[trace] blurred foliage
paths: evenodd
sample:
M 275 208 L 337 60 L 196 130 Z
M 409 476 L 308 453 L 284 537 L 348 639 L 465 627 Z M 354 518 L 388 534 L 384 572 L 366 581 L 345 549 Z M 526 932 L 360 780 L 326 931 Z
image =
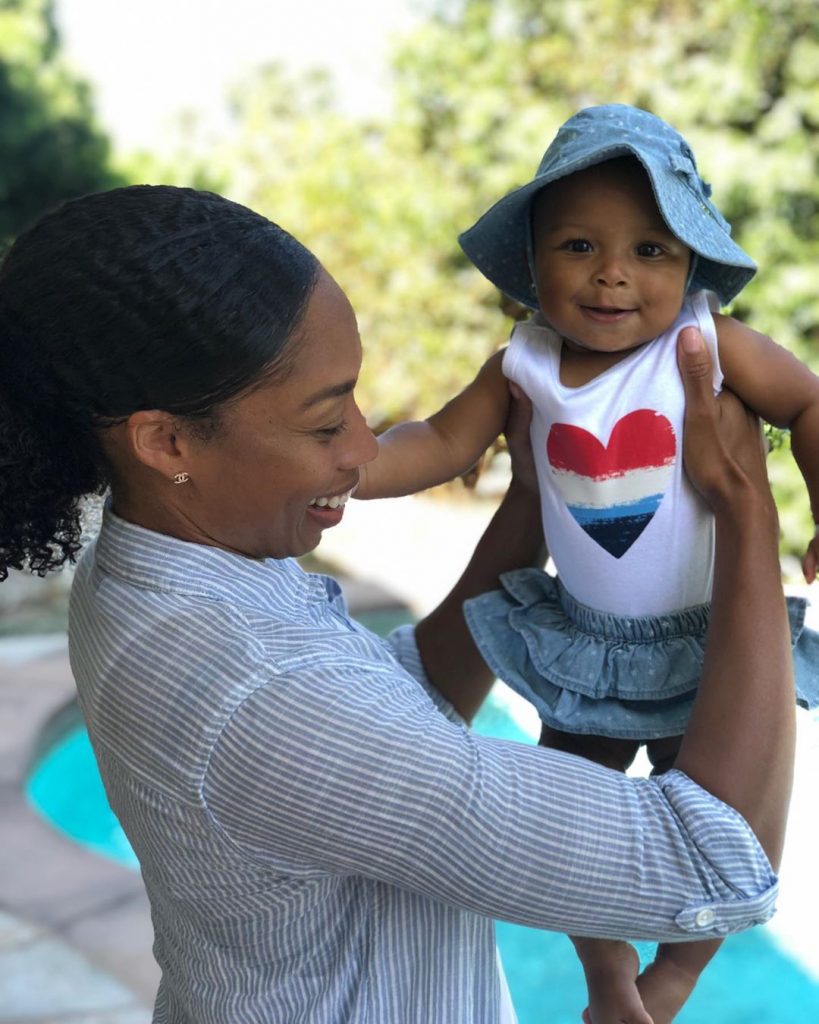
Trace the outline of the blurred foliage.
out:
M 714 199 L 733 225 L 735 238 L 758 260 L 762 271 L 735 303 L 731 312 L 819 368 L 819 135 L 819 5 L 810 0 L 443 0 L 433 5 L 416 31 L 398 41 L 393 56 L 395 107 L 391 117 L 364 122 L 343 116 L 334 106 L 331 83 L 320 74 L 294 81 L 275 66 L 259 70 L 233 97 L 234 136 L 218 161 L 227 192 L 285 225 L 314 250 L 347 291 L 357 311 L 367 354 L 361 384 L 362 402 L 375 426 L 432 411 L 469 379 L 488 353 L 507 337 L 512 309 L 469 264 L 457 246 L 457 236 L 503 193 L 529 179 L 558 126 L 579 107 L 616 100 L 648 108 L 672 123 L 691 141 L 703 176 L 714 183 Z M 800 552 L 812 530 L 804 489 L 785 447 L 773 456 L 787 550 Z
M 232 174 L 214 156 L 219 153 L 222 141 L 218 133 L 203 125 L 197 114 L 191 111 L 183 111 L 170 120 L 169 131 L 173 139 L 173 148 L 169 153 L 161 148 L 153 149 L 139 148 L 115 154 L 115 163 L 130 184 L 149 183 L 160 183 L 188 187 L 225 194 L 229 191 Z
M 819 6 L 812 0 L 665 0 L 451 0 L 437 4 L 416 32 L 398 42 L 393 61 L 397 105 L 391 119 L 363 124 L 336 111 L 327 79 L 289 80 L 278 67 L 265 68 L 237 90 L 232 105 L 237 132 L 219 159 L 231 193 L 278 220 L 313 247 L 349 293 L 358 312 L 368 353 L 363 388 L 367 406 L 386 419 L 435 408 L 509 331 L 496 291 L 466 262 L 456 236 L 502 193 L 529 179 L 558 124 L 583 105 L 618 100 L 650 108 L 676 125 L 692 141 L 704 176 L 715 182 L 715 199 L 733 223 L 737 239 L 758 258 L 764 270 L 735 304 L 734 313 L 810 360 L 819 334 L 819 292 L 815 287 L 819 190 Z
M 108 139 L 95 125 L 89 87 L 66 68 L 61 58 L 52 0 L 0 0 L 0 249 L 39 214 L 62 199 L 118 184 L 109 167 Z
M 392 58 L 394 105 L 390 115 L 363 119 L 340 112 L 331 80 L 323 72 L 294 77 L 275 64 L 256 70 L 229 95 L 230 133 L 211 139 L 193 117 L 180 120 L 180 151 L 171 161 L 142 154 L 130 163 L 129 180 L 161 180 L 219 190 L 275 219 L 312 248 L 345 289 L 358 313 L 366 354 L 360 398 L 374 426 L 431 412 L 469 380 L 485 357 L 506 339 L 515 310 L 464 258 L 456 239 L 497 197 L 530 178 L 556 129 L 573 111 L 590 104 L 617 101 L 644 106 L 670 121 L 689 139 L 718 205 L 733 224 L 735 237 L 760 262 L 760 274 L 734 303 L 733 313 L 819 368 L 819 135 L 819 3 L 806 0 L 416 0 L 425 10 L 416 30 L 395 42 Z M 0 239 L 59 196 L 107 184 L 107 144 L 94 126 L 88 90 L 61 64 L 50 0 L 0 0 Z M 784 444 L 771 458 L 785 533 L 785 551 L 800 551 L 811 530 L 805 492 Z

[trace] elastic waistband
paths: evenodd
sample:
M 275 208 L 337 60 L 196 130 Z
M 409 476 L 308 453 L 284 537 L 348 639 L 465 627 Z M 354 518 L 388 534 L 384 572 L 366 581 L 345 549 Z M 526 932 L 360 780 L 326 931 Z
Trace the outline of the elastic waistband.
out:
M 709 602 L 661 615 L 627 616 L 599 611 L 579 602 L 567 591 L 558 578 L 555 578 L 560 604 L 566 616 L 577 629 L 597 637 L 634 643 L 652 643 L 681 636 L 695 635 L 706 631 L 710 609 Z

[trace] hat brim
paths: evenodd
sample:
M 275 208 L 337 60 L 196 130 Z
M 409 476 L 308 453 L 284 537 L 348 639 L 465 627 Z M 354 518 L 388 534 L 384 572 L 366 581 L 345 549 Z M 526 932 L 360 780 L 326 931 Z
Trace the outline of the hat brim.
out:
M 459 243 L 470 261 L 505 294 L 526 306 L 536 309 L 538 304 L 529 268 L 528 253 L 532 197 L 552 182 L 615 157 L 629 155 L 636 157 L 647 172 L 660 213 L 671 231 L 699 257 L 689 290 L 707 289 L 715 292 L 723 305 L 729 303 L 755 275 L 757 265 L 731 238 L 710 207 L 681 174 L 657 161 L 649 159 L 629 145 L 620 144 L 594 152 L 562 166 L 559 173 L 539 174 L 530 182 L 507 194 L 486 211 L 475 224 L 459 236 Z

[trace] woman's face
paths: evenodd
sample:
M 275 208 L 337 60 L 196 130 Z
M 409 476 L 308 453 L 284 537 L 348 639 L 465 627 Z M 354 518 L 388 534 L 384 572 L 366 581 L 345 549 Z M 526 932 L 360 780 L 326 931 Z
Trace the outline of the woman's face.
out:
M 346 501 L 359 479 L 359 467 L 377 456 L 377 444 L 356 403 L 354 393 L 363 354 L 353 309 L 339 285 L 322 269 L 292 344 L 296 346 L 292 368 L 284 381 L 262 385 L 226 407 L 218 435 L 194 447 L 189 462 L 190 482 L 179 487 L 191 488 L 185 512 L 197 540 L 255 557 L 300 556 L 318 546 L 323 530 L 340 522 Z

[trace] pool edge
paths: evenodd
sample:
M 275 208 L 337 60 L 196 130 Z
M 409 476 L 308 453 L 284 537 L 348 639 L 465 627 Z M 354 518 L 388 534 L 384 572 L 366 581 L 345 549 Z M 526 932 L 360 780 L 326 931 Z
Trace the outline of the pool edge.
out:
M 52 933 L 133 992 L 136 1008 L 152 1006 L 160 973 L 151 953 L 153 937 L 148 902 L 139 874 L 73 843 L 44 820 L 26 800 L 25 788 L 30 768 L 70 717 L 79 720 L 75 690 L 65 647 L 24 661 L 0 661 L 0 813 L 4 826 L 4 841 L 0 846 L 0 909 L 11 916 Z

